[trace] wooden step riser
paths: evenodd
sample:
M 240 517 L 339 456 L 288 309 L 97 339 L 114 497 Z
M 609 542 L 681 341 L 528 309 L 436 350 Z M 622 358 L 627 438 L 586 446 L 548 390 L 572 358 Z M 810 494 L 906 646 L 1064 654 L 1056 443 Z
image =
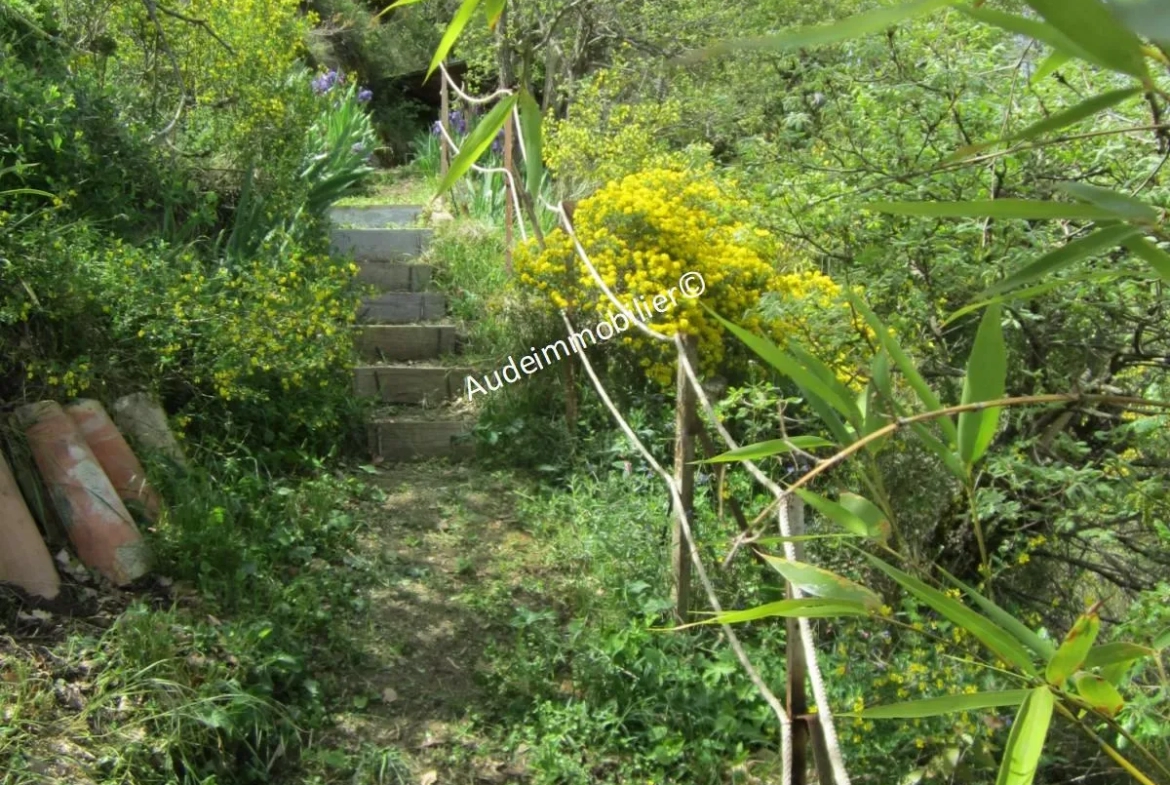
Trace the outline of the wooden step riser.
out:
M 455 327 L 446 325 L 367 325 L 359 328 L 355 338 L 356 347 L 360 356 L 368 360 L 383 362 L 426 360 L 457 352 L 457 339 Z
M 465 377 L 472 373 L 472 369 L 416 366 L 363 366 L 354 369 L 354 391 L 356 396 L 377 398 L 385 403 L 434 406 L 450 400 L 465 392 Z
M 414 265 L 397 263 L 375 262 L 358 262 L 359 271 L 356 277 L 359 283 L 373 286 L 384 292 L 421 292 L 427 289 L 431 280 L 433 269 L 430 265 Z
M 337 229 L 331 233 L 331 252 L 339 256 L 351 256 L 358 261 L 397 262 L 417 257 L 424 251 L 431 237 L 431 231 L 424 229 Z
M 364 299 L 358 311 L 358 320 L 365 323 L 376 324 L 407 324 L 438 320 L 446 317 L 446 297 L 437 293 L 419 293 L 389 292 L 378 296 Z
M 395 206 L 335 207 L 330 212 L 330 217 L 333 224 L 366 228 L 390 228 L 404 226 L 414 223 L 421 213 L 422 208 L 418 206 L 404 206 Z
M 367 439 L 371 454 L 388 462 L 404 462 L 440 458 L 455 460 L 464 460 L 474 457 L 475 451 L 474 443 L 470 440 L 471 423 L 458 421 L 378 421 L 367 425 Z

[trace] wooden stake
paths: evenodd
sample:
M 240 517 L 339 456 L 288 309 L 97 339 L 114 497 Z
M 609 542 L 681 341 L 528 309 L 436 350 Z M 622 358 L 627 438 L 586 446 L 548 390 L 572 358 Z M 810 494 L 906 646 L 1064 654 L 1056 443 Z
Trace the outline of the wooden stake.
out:
M 671 553 L 672 565 L 674 612 L 677 623 L 689 622 L 690 604 L 691 549 L 694 544 L 688 540 L 678 515 L 685 515 L 693 534 L 695 525 L 694 512 L 695 436 L 697 429 L 697 398 L 680 359 L 677 366 L 676 435 L 674 455 L 674 480 L 678 487 L 682 508 L 673 518 Z M 697 367 L 696 342 L 692 336 L 684 336 L 682 342 L 692 367 Z

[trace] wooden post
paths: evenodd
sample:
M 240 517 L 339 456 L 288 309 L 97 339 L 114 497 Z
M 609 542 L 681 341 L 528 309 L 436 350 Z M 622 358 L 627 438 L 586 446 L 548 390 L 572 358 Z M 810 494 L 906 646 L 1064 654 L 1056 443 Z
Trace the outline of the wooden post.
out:
M 445 71 L 441 71 L 441 109 L 440 122 L 444 133 L 440 138 L 440 175 L 445 177 L 449 168 L 449 153 L 447 145 L 447 135 L 451 132 L 449 120 L 450 105 L 447 76 Z
M 792 723 L 792 785 L 806 785 L 810 733 L 809 722 L 805 718 L 808 713 L 806 686 L 807 666 L 798 619 L 790 617 L 787 621 L 786 649 L 787 661 L 787 711 Z M 804 534 L 803 509 L 803 500 L 796 496 L 790 496 L 785 500 L 790 532 L 794 537 Z M 803 561 L 803 544 L 798 540 L 793 545 L 797 561 Z M 793 598 L 792 584 L 786 581 L 788 598 Z
M 674 511 L 671 548 L 674 612 L 676 622 L 683 623 L 689 622 L 690 606 L 691 550 L 693 544 L 687 537 L 679 517 L 683 515 L 694 533 L 694 483 L 695 437 L 697 422 L 697 397 L 679 357 L 677 373 L 676 413 L 676 434 L 674 456 L 674 480 L 678 488 L 682 509 Z M 692 336 L 683 336 L 683 348 L 693 368 L 697 367 L 696 342 Z
M 504 177 L 505 189 L 505 247 L 504 252 L 506 273 L 510 277 L 512 273 L 512 256 L 514 209 L 514 193 L 512 184 L 514 179 L 513 168 L 513 117 L 510 112 L 504 123 L 504 157 L 503 168 L 508 174 Z

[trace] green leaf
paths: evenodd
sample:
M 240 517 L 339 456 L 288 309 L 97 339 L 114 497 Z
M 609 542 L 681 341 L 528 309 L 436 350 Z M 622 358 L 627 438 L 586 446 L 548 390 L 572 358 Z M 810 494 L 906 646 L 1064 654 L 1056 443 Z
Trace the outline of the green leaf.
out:
M 1153 644 L 1153 648 L 1158 651 L 1170 648 L 1170 628 L 1167 628 L 1157 635 L 1154 639 Z
M 1132 662 L 1157 655 L 1157 651 L 1152 648 L 1125 642 L 1114 642 L 1092 647 L 1087 653 L 1083 666 L 1085 668 L 1104 667 L 1115 664 Z
M 463 146 L 458 155 L 451 161 L 447 174 L 439 184 L 438 193 L 442 193 L 449 189 L 459 178 L 463 176 L 491 145 L 507 118 L 516 100 L 516 95 L 511 95 L 499 101 L 479 123 L 464 141 Z
M 918 0 L 914 2 L 882 8 L 848 17 L 843 20 L 827 24 L 800 28 L 786 33 L 725 41 L 717 45 L 692 53 L 681 58 L 685 62 L 691 62 L 713 56 L 752 50 L 777 51 L 821 45 L 859 37 L 884 30 L 904 20 L 954 4 L 955 0 Z
M 449 24 L 436 50 L 426 74 L 428 79 L 445 59 L 475 12 L 481 0 L 464 0 Z
M 785 439 L 771 440 L 743 446 L 695 463 L 720 463 L 747 460 L 754 460 L 790 452 L 794 450 L 807 450 L 820 447 L 834 447 L 834 443 L 816 436 L 802 435 Z
M 1140 40 L 1117 20 L 1106 5 L 1098 0 L 1026 0 L 1028 5 L 1043 17 L 1047 23 L 1058 30 L 1096 60 L 1110 69 L 1146 80 L 1148 74 Z
M 952 622 L 967 631 L 1003 660 L 1014 665 L 1027 675 L 1035 675 L 1036 669 L 1026 649 L 1005 630 L 958 601 L 929 586 L 920 580 L 869 554 L 863 554 L 865 558 L 920 600 Z
M 1125 26 L 1136 34 L 1163 43 L 1170 41 L 1170 16 L 1166 12 L 1165 0 L 1131 0 L 1133 1 L 1114 3 L 1111 8 Z
M 959 580 L 944 570 L 940 570 L 946 579 L 958 587 L 994 622 L 1009 632 L 1020 642 L 1045 661 L 1049 660 L 1056 651 L 1055 645 L 1040 636 L 1005 610 L 967 584 Z
M 852 421 L 860 421 L 860 415 L 855 404 L 850 397 L 841 395 L 830 385 L 826 383 L 814 372 L 806 367 L 767 339 L 756 335 L 726 320 L 708 308 L 707 310 L 727 329 L 735 335 L 756 354 L 775 369 L 792 379 L 808 396 L 814 396 L 825 402 Z
M 789 618 L 835 618 L 845 616 L 865 616 L 870 614 L 870 610 L 862 603 L 833 599 L 814 598 L 784 599 L 745 610 L 725 611 L 714 615 L 708 619 L 674 628 L 679 629 L 705 624 L 727 623 L 734 624 L 760 620 L 766 618 L 782 617 Z
M 520 93 L 519 104 L 520 125 L 523 137 L 527 191 L 535 198 L 539 195 L 543 176 L 541 121 L 541 112 L 539 106 L 531 94 L 526 89 Z
M 1044 746 L 1055 703 L 1055 696 L 1046 686 L 1040 686 L 1032 689 L 1018 711 L 1007 742 L 998 775 L 996 785 L 1032 785 Z
M 1060 219 L 1110 220 L 1117 217 L 1113 212 L 1093 205 L 1039 200 L 1009 199 L 957 202 L 878 202 L 863 204 L 862 208 L 899 215 L 953 218 L 972 218 L 1025 219 L 1029 220 Z
M 1059 278 L 1052 278 L 1041 284 L 997 295 L 988 299 L 979 300 L 962 307 L 951 314 L 943 321 L 943 326 L 947 326 L 967 314 L 985 307 L 994 303 L 1001 303 L 1009 300 L 1019 302 L 1025 301 L 1056 288 L 1076 282 L 1109 280 L 1121 277 L 1122 273 L 1114 270 L 1095 271 Z
M 1136 237 L 1129 239 L 1123 243 L 1125 247 L 1137 256 L 1147 262 L 1162 279 L 1170 282 L 1170 255 L 1145 237 Z
M 1116 716 L 1124 706 L 1125 702 L 1116 688 L 1102 677 L 1087 673 L 1078 673 L 1072 678 L 1077 693 L 1095 710 L 1110 717 Z
M 1061 189 L 1077 199 L 1112 211 L 1116 217 L 1124 220 L 1149 223 L 1157 222 L 1159 212 L 1154 207 L 1129 195 L 1089 184 L 1077 182 L 1067 182 L 1060 184 Z
M 768 564 L 804 593 L 821 598 L 859 603 L 871 611 L 876 611 L 882 604 L 880 597 L 867 588 L 844 577 L 823 569 L 805 563 L 792 561 L 765 554 L 763 557 Z
M 423 1 L 422 0 L 397 0 L 397 1 L 388 6 L 374 16 L 374 19 L 378 19 L 393 9 L 413 5 Z
M 1082 614 L 1070 630 L 1062 643 L 1047 664 L 1045 678 L 1051 684 L 1059 688 L 1070 676 L 1081 668 L 1099 632 L 1100 621 L 1096 611 Z
M 1063 53 L 1092 61 L 1104 67 L 1103 63 L 1096 61 L 1093 56 L 1053 26 L 1040 21 L 988 8 L 983 6 L 960 5 L 956 8 L 971 17 L 1013 33 L 1040 41 Z
M 852 534 L 868 537 L 872 535 L 866 521 L 844 506 L 838 503 L 800 487 L 796 492 L 804 501 L 827 518 L 833 521 Z
M 488 21 L 489 29 L 494 30 L 506 7 L 507 0 L 484 0 L 485 11 Z
M 841 506 L 863 521 L 866 527 L 869 536 L 883 543 L 887 542 L 891 534 L 890 522 L 887 515 L 875 504 L 862 496 L 849 492 L 839 494 L 839 502 Z
M 962 399 L 964 405 L 996 400 L 1004 395 L 1007 367 L 1007 361 L 1001 323 L 1001 309 L 999 305 L 993 305 L 986 310 L 975 339 L 974 347 L 968 361 Z M 1000 406 L 986 409 L 961 412 L 958 419 L 958 446 L 961 459 L 969 465 L 978 461 L 989 446 L 997 428 L 1000 411 Z
M 848 295 L 851 306 L 861 314 L 875 334 L 877 339 L 906 379 L 928 411 L 937 411 L 942 408 L 941 402 L 895 339 L 889 334 L 889 330 L 860 297 L 851 291 Z M 952 443 L 957 442 L 957 431 L 953 420 L 949 417 L 938 418 L 939 424 L 948 440 Z
M 1031 282 L 1046 275 L 1065 268 L 1075 263 L 1122 244 L 1142 231 L 1136 227 L 1120 224 L 1100 229 L 1047 253 L 983 292 L 980 297 L 991 297 Z
M 1030 84 L 1035 85 L 1048 76 L 1055 72 L 1071 59 L 1071 55 L 1064 51 L 1057 50 L 1051 53 L 1038 67 L 1029 80 Z
M 857 431 L 862 431 L 864 426 L 864 418 L 851 392 L 837 377 L 836 373 L 826 364 L 813 354 L 808 352 L 796 341 L 790 341 L 788 345 L 788 351 L 800 364 L 814 374 L 821 382 L 834 392 L 836 398 L 848 403 L 848 411 L 843 412 Z
M 951 695 L 868 708 L 856 713 L 848 714 L 841 714 L 841 716 L 855 716 L 867 719 L 907 719 L 931 717 L 953 713 L 1008 706 L 1019 706 L 1028 696 L 1031 690 L 1012 690 L 1006 691 Z

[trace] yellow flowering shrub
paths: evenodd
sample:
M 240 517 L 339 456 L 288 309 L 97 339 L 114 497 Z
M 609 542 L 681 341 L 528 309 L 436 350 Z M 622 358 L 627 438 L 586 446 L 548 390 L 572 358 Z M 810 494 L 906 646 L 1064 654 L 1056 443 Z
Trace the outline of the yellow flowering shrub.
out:
M 623 102 L 624 84 L 619 65 L 599 72 L 577 89 L 569 116 L 559 119 L 550 116 L 545 120 L 542 132 L 544 140 L 544 158 L 548 169 L 560 182 L 587 189 L 645 169 L 667 166 L 683 162 L 688 156 L 673 151 L 663 130 L 680 124 L 681 106 L 676 100 Z
M 835 314 L 847 324 L 850 316 L 839 298 L 840 288 L 827 276 L 799 265 L 767 231 L 751 227 L 734 216 L 748 206 L 729 192 L 733 185 L 718 182 L 709 168 L 697 172 L 661 168 L 644 171 L 611 183 L 578 204 L 574 216 L 575 232 L 604 283 L 630 312 L 648 314 L 647 324 L 663 335 L 686 333 L 696 338 L 700 369 L 709 374 L 725 369 L 726 350 L 722 327 L 702 306 L 780 343 L 797 334 L 804 342 L 813 337 L 806 316 L 815 310 Z M 531 242 L 520 247 L 514 260 L 521 284 L 575 314 L 579 329 L 602 320 L 617 309 L 576 254 L 571 238 L 559 228 L 547 236 L 543 252 Z M 643 354 L 640 360 L 651 380 L 668 385 L 673 375 L 674 344 L 655 340 L 630 327 L 620 339 Z M 686 297 L 680 289 L 680 278 L 688 273 L 700 275 L 705 288 L 698 297 Z M 760 311 L 761 299 L 771 292 L 788 306 L 773 318 L 765 319 Z M 656 295 L 667 295 L 674 287 L 676 304 L 658 314 L 648 306 Z

